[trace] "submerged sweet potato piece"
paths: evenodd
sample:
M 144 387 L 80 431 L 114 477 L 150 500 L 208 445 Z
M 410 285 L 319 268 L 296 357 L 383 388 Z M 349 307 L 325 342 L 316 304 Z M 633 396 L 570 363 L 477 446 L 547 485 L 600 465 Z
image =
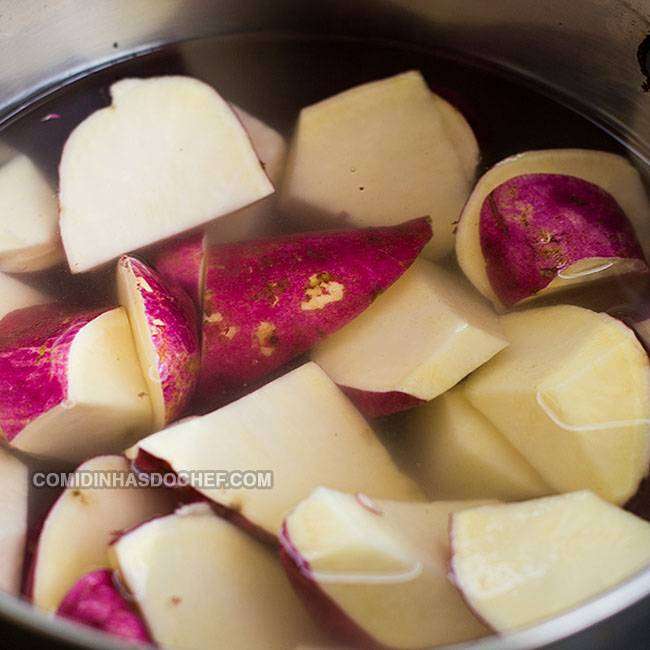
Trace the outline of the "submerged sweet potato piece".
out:
M 557 278 L 566 281 L 588 280 L 590 275 L 605 273 L 616 265 L 627 261 L 626 270 L 646 270 L 644 255 L 633 228 L 619 204 L 611 195 L 596 185 L 576 177 L 558 174 L 527 174 L 510 179 L 493 190 L 483 203 L 480 218 L 480 238 L 488 276 L 495 293 L 506 306 L 511 306 L 546 289 Z M 580 262 L 580 268 L 572 268 Z
M 129 642 L 147 644 L 151 643 L 151 638 L 142 619 L 116 587 L 112 572 L 108 569 L 101 569 L 90 573 L 82 577 L 68 593 L 58 609 L 57 615 L 118 637 Z
M 223 402 L 306 351 L 318 341 L 346 324 L 370 305 L 377 295 L 393 283 L 408 268 L 431 237 L 431 227 L 426 217 L 392 227 L 296 234 L 279 238 L 212 246 L 208 248 L 203 302 L 203 326 L 202 363 L 198 392 L 200 400 L 213 403 Z

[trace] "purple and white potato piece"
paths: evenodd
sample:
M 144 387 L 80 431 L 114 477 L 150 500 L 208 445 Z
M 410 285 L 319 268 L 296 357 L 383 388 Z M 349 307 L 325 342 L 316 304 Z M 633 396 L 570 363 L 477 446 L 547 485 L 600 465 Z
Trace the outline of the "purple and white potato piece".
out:
M 456 238 L 456 254 L 462 270 L 478 290 L 500 309 L 543 294 L 625 273 L 645 272 L 650 246 L 650 222 L 647 218 L 649 205 L 640 175 L 626 159 L 612 153 L 574 149 L 558 149 L 526 152 L 503 160 L 491 169 L 479 180 L 461 215 Z
M 69 266 L 73 273 L 87 271 L 130 251 L 158 242 L 249 205 L 273 193 L 273 186 L 264 172 L 246 131 L 228 103 L 212 88 L 199 80 L 180 76 L 164 76 L 145 79 L 122 79 L 111 86 L 112 105 L 95 112 L 78 125 L 66 141 L 60 165 L 60 228 Z
M 431 225 L 425 217 L 393 227 L 297 234 L 265 240 L 210 246 L 207 255 L 203 307 L 203 332 L 201 370 L 197 394 L 204 403 L 222 404 L 301 354 L 360 314 L 410 266 L 431 236 Z
M 152 404 L 154 429 L 159 429 L 182 416 L 193 395 L 198 377 L 200 350 L 196 309 L 189 297 L 181 288 L 163 279 L 144 263 L 131 256 L 124 256 L 118 262 L 117 281 L 119 302 L 127 311 L 135 339 L 136 348 Z
M 31 159 L 22 154 L 17 154 L 0 166 L 0 213 L 2 217 L 2 228 L 0 232 L 0 271 L 12 273 L 34 272 L 49 268 L 63 261 L 64 256 L 58 229 L 59 208 L 55 192 Z
M 488 631 L 472 614 L 447 576 L 447 565 L 450 554 L 448 536 L 449 517 L 455 512 L 487 503 L 474 501 L 419 503 L 373 500 L 363 494 L 347 494 L 320 487 L 303 500 L 286 517 L 280 537 L 282 561 L 292 583 L 314 617 L 341 642 L 363 648 L 394 648 L 415 649 L 465 641 L 486 635 Z
M 206 503 L 185 506 L 171 515 L 154 519 L 122 535 L 111 545 L 111 564 L 120 571 L 121 581 L 133 595 L 156 643 L 165 648 L 209 648 L 285 650 L 301 643 L 320 643 L 322 637 L 288 584 L 273 549 L 253 539 L 243 531 L 215 515 Z
M 153 517 L 171 512 L 175 504 L 169 490 L 140 487 L 127 484 L 130 465 L 123 456 L 100 456 L 90 460 L 78 467 L 74 475 L 81 485 L 72 485 L 65 490 L 50 509 L 41 529 L 31 566 L 28 594 L 36 606 L 50 612 L 55 611 L 70 588 L 88 572 L 108 565 L 108 547 L 118 533 Z M 83 487 L 83 481 L 91 479 L 91 487 Z M 110 487 L 102 487 L 101 480 L 106 481 Z M 121 479 L 126 487 L 118 486 Z
M 481 246 L 491 286 L 503 305 L 510 307 L 542 292 L 602 277 L 615 271 L 617 274 L 648 271 L 643 252 L 629 220 L 612 196 L 595 185 L 577 177 L 555 174 L 530 174 L 515 177 L 498 186 L 488 196 L 481 207 L 480 226 Z
M 110 569 L 100 569 L 87 574 L 78 580 L 65 597 L 56 612 L 57 616 L 88 626 L 131 643 L 150 644 L 152 641 L 144 621 L 115 585 L 113 573 Z
M 95 454 L 118 451 L 152 429 L 152 408 L 146 385 L 139 363 L 127 314 L 122 308 L 81 311 L 73 311 L 60 305 L 52 304 L 32 307 L 13 312 L 0 321 L 0 431 L 10 445 L 22 451 L 38 456 L 70 462 L 78 462 Z
M 358 227 L 395 225 L 413 217 L 430 216 L 435 236 L 427 243 L 423 255 L 431 259 L 444 259 L 453 249 L 455 223 L 471 190 L 479 155 L 478 146 L 472 130 L 460 112 L 432 92 L 420 72 L 412 70 L 391 77 L 359 85 L 302 109 L 293 136 L 279 198 L 281 212 L 303 224 L 342 224 Z
M 152 255 L 152 262 L 155 269 L 165 281 L 175 284 L 185 291 L 195 304 L 199 312 L 201 311 L 203 287 L 204 265 L 207 242 L 206 236 L 203 231 L 172 239 L 160 245 Z
M 293 544 L 285 525 L 280 535 L 280 561 L 294 590 L 315 622 L 333 639 L 341 643 L 345 643 L 345 648 L 353 648 L 357 650 L 373 650 L 377 648 L 384 648 L 362 628 L 340 607 L 324 592 L 310 574 L 310 566 Z M 337 644 L 336 648 L 342 647 Z
M 28 517 L 28 471 L 26 466 L 4 449 L 0 449 L 0 546 L 2 550 L 2 560 L 0 564 L 0 590 L 16 596 L 20 593 L 27 535 Z
M 238 523 L 265 539 L 274 540 L 287 511 L 319 485 L 325 484 L 334 488 L 352 492 L 361 491 L 375 497 L 409 500 L 422 500 L 422 494 L 411 479 L 401 472 L 367 422 L 323 371 L 315 363 L 307 363 L 235 402 L 206 415 L 187 419 L 140 441 L 127 452 L 137 470 L 146 471 L 151 467 L 200 477 L 203 470 L 217 468 L 224 473 L 234 473 L 235 481 L 242 468 L 253 471 L 272 472 L 273 490 L 253 480 L 254 485 L 203 481 L 193 486 L 202 497 L 212 501 L 228 519 L 234 511 Z
M 310 357 L 337 383 L 364 414 L 370 417 L 383 416 L 410 408 L 440 395 L 507 346 L 507 341 L 495 313 L 462 277 L 453 274 L 424 259 L 418 259 L 400 278 L 363 313 L 341 329 L 318 344 Z
M 18 310 L 33 306 L 50 302 L 51 300 L 44 292 L 29 285 L 14 277 L 0 272 L 0 320 L 12 312 Z

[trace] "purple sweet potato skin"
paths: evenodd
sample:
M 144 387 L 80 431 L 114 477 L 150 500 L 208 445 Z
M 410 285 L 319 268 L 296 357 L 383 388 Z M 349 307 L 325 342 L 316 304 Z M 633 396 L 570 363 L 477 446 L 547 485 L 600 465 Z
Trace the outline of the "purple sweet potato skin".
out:
M 73 312 L 59 305 L 51 304 L 22 309 L 8 315 L 0 323 L 0 431 L 10 443 L 29 423 L 66 400 L 68 391 L 67 366 L 70 349 L 76 336 L 82 328 L 101 314 L 103 310 Z
M 311 576 L 311 570 L 309 564 L 302 556 L 291 540 L 285 523 L 280 534 L 280 561 L 295 592 L 301 599 L 309 613 L 325 632 L 338 642 L 363 650 L 378 650 L 386 647 L 379 643 L 349 618 L 347 614 L 325 593 Z
M 197 393 L 201 401 L 214 405 L 224 403 L 249 386 L 309 349 L 318 341 L 346 324 L 370 305 L 376 296 L 397 280 L 412 263 L 432 235 L 429 219 L 423 218 L 392 227 L 296 234 L 273 239 L 210 246 L 207 255 L 203 310 L 201 371 Z
M 199 309 L 201 304 L 201 291 L 202 267 L 205 250 L 205 236 L 203 232 L 196 232 L 185 237 L 172 239 L 162 244 L 152 256 L 152 264 L 156 270 L 165 281 L 174 283 L 183 289 Z
M 132 608 L 116 587 L 111 570 L 101 569 L 90 573 L 81 578 L 68 593 L 57 610 L 58 616 L 83 624 L 133 643 L 150 644 L 152 639 L 142 619 Z
M 512 178 L 496 188 L 488 195 L 482 207 L 480 217 L 480 239 L 488 277 L 497 296 L 505 306 L 511 306 L 543 290 L 562 270 L 583 259 L 592 258 L 618 258 L 645 261 L 643 253 L 633 228 L 622 209 L 613 197 L 599 187 L 580 178 L 557 174 L 530 174 Z
M 189 297 L 182 288 L 164 280 L 152 269 L 138 259 L 128 256 L 123 256 L 119 263 L 134 276 L 137 288 L 143 301 L 147 324 L 151 339 L 158 356 L 158 366 L 165 407 L 165 422 L 169 423 L 183 415 L 193 395 L 198 377 L 200 358 L 200 350 L 196 309 Z
M 359 410 L 368 418 L 377 418 L 386 416 L 407 410 L 418 406 L 424 403 L 424 401 L 414 396 L 399 391 L 377 392 L 367 391 L 346 386 L 339 386 Z

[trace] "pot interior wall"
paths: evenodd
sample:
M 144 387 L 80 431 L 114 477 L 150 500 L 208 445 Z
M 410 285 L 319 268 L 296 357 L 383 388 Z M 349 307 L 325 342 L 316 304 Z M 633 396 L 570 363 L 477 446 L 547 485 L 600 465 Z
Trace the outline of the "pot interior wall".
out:
M 44 3 L 33 0 L 4 0 L 0 17 L 3 55 L 0 59 L 0 114 L 14 108 L 39 89 L 114 58 L 163 43 L 221 33 L 272 30 L 369 36 L 395 39 L 428 46 L 450 47 L 470 55 L 499 64 L 547 86 L 609 126 L 647 161 L 650 156 L 650 94 L 641 90 L 645 80 L 639 62 L 639 48 L 650 29 L 650 7 L 645 0 L 545 0 L 435 0 L 325 0 L 319 3 L 296 0 L 276 0 L 272 3 L 247 0 L 150 0 L 77 3 L 73 0 Z M 645 55 L 642 48 L 640 61 L 645 66 Z

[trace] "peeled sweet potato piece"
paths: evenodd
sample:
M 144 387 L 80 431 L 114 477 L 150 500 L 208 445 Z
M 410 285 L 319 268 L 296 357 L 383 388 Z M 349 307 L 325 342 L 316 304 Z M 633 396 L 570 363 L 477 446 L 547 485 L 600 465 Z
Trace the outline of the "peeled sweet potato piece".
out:
M 302 109 L 296 124 L 279 193 L 279 204 L 283 214 L 301 224 L 309 222 L 331 224 L 344 222 L 356 227 L 395 225 L 415 216 L 430 215 L 435 236 L 426 246 L 422 255 L 433 260 L 442 260 L 454 249 L 454 225 L 471 190 L 479 157 L 479 148 L 471 127 L 457 109 L 432 91 L 420 72 L 412 70 L 397 75 L 353 87 Z
M 198 391 L 199 398 L 207 403 L 224 402 L 310 348 L 318 341 L 346 324 L 370 305 L 376 296 L 397 280 L 412 263 L 431 237 L 431 227 L 427 218 L 421 218 L 397 226 L 328 232 L 304 233 L 271 239 L 210 246 L 207 252 L 203 301 L 203 325 L 202 360 Z
M 273 193 L 274 188 L 261 166 L 248 134 L 228 103 L 209 86 L 199 80 L 181 76 L 121 79 L 110 87 L 112 105 L 94 112 L 74 129 L 65 144 L 59 169 L 60 230 L 70 269 L 74 273 L 86 272 L 128 252 L 166 239 L 238 210 Z

